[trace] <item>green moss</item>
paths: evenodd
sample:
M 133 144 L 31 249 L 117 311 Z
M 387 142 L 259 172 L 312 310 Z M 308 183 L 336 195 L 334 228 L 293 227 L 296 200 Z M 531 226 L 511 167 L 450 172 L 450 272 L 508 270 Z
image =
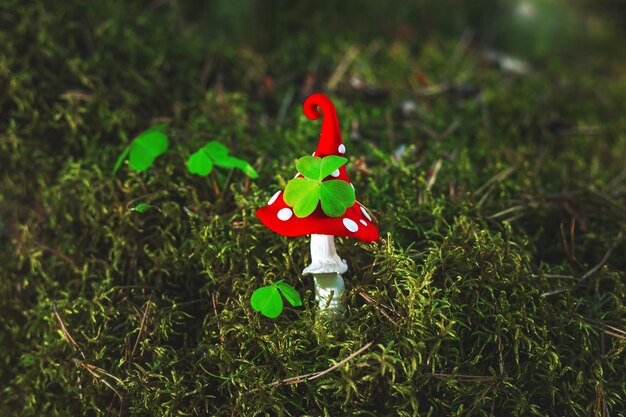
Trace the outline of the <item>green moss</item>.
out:
M 328 16 L 328 33 L 318 27 L 325 17 L 302 5 L 291 15 L 276 1 L 274 13 L 246 1 L 193 8 L 188 5 L 116 2 L 86 6 L 73 2 L 23 4 L 10 0 L 0 17 L 0 239 L 0 415 L 100 415 L 369 415 L 373 416 L 562 415 L 622 415 L 626 393 L 624 347 L 626 211 L 624 165 L 626 150 L 622 112 L 626 98 L 622 57 L 604 52 L 623 36 L 613 28 L 580 44 L 589 51 L 581 62 L 566 61 L 574 34 L 563 40 L 564 53 L 529 55 L 534 70 L 527 75 L 511 74 L 487 61 L 478 46 L 466 49 L 455 29 L 482 21 L 477 40 L 489 41 L 491 15 L 507 5 L 487 9 L 444 2 L 413 10 L 399 3 L 381 24 L 374 1 L 357 13 L 338 5 Z M 253 212 L 292 177 L 295 159 L 314 149 L 320 126 L 301 115 L 299 92 L 308 71 L 318 86 L 326 84 L 351 46 L 359 51 L 333 93 L 349 154 L 348 172 L 357 187 L 357 197 L 379 218 L 382 240 L 371 245 L 337 238 L 339 254 L 348 260 L 346 318 L 332 324 L 316 317 L 312 282 L 300 275 L 309 258 L 306 238 L 289 239 L 272 233 L 257 220 Z M 115 176 L 110 173 L 118 156 L 137 133 L 162 120 L 170 121 L 170 149 L 143 173 L 133 172 L 125 162 Z M 236 155 L 252 163 L 261 176 L 249 185 L 241 172 L 218 170 L 208 179 L 189 174 L 184 164 L 190 153 L 210 140 L 220 140 Z M 303 293 L 303 308 L 286 307 L 280 318 L 271 321 L 251 309 L 248 298 L 256 288 L 281 278 Z M 291 384 L 279 381 L 328 369 L 365 346 L 360 354 L 320 377 Z M 258 36 L 247 34 L 231 16 L 257 16 L 250 27 L 275 28 Z M 350 76 L 359 76 L 375 89 L 360 91 L 349 86 Z M 413 100 L 416 112 L 404 114 L 397 109 L 402 100 Z M 141 203 L 154 207 L 142 214 L 131 209 Z M 273 77 L 275 89 L 267 89 L 267 76 Z

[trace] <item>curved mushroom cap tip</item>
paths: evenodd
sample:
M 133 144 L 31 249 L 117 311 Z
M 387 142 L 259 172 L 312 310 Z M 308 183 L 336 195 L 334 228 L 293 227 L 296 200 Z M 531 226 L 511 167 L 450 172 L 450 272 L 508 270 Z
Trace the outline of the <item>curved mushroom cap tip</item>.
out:
M 311 120 L 317 120 L 323 112 L 323 119 L 320 137 L 316 151 L 314 156 L 343 155 L 345 152 L 345 147 L 342 143 L 340 127 L 335 107 L 331 100 L 326 96 L 320 93 L 315 93 L 308 97 L 304 102 L 303 111 L 307 118 Z
M 375 241 L 380 239 L 377 225 L 373 223 L 367 212 L 360 203 L 356 202 L 353 206 L 349 207 L 341 217 L 329 217 L 322 210 L 320 206 L 309 216 L 302 218 L 296 217 L 291 208 L 284 201 L 283 192 L 272 198 L 271 204 L 257 210 L 256 214 L 263 224 L 276 233 L 286 236 L 293 237 L 312 234 L 323 234 L 327 235 L 351 237 L 367 242 Z

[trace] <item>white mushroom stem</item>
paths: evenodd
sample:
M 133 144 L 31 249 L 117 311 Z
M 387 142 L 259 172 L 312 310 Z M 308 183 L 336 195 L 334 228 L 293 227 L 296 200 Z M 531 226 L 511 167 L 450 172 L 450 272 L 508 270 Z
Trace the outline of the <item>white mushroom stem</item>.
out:
M 333 235 L 328 235 L 312 234 L 310 246 L 311 256 L 311 264 L 303 270 L 303 275 L 313 275 L 314 281 L 316 299 L 318 303 L 320 311 L 326 311 L 333 314 L 339 313 L 345 308 L 341 298 L 345 289 L 344 281 L 341 275 L 346 272 L 348 268 L 345 260 L 340 259 L 336 252 Z

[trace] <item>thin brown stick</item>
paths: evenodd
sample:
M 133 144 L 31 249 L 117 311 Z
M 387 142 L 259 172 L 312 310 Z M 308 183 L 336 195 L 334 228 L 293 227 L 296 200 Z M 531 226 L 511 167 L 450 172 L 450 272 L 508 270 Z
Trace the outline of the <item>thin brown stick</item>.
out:
M 305 374 L 292 377 L 270 383 L 265 386 L 267 387 L 275 387 L 285 385 L 291 385 L 313 380 L 321 377 L 339 368 L 371 347 L 374 342 L 370 342 L 365 345 L 336 364 L 322 371 Z M 263 389 L 261 388 L 256 388 L 245 393 L 248 394 L 253 393 Z
M 393 323 L 395 324 L 397 322 L 384 310 L 386 309 L 393 313 L 397 315 L 397 313 L 391 308 L 381 303 L 377 303 L 370 295 L 363 291 L 359 291 L 358 293 L 367 303 L 372 305 L 383 315 Z
M 474 405 L 468 412 L 465 417 L 470 417 L 475 413 L 478 408 L 479 405 L 482 400 L 490 391 L 494 389 L 497 384 L 497 382 L 493 383 L 486 388 L 478 399 Z
M 313 376 L 306 379 L 311 380 L 316 379 L 333 371 L 337 369 L 352 359 L 358 356 L 372 346 L 373 342 L 370 342 L 352 354 L 342 360 L 333 366 L 323 371 L 317 373 Z
M 213 170 L 211 173 L 211 184 L 213 188 L 216 198 L 219 198 L 221 194 L 217 183 L 215 171 Z
M 337 86 L 342 79 L 352 63 L 356 59 L 360 52 L 360 50 L 356 45 L 351 45 L 345 53 L 335 70 L 329 79 L 327 83 L 327 89 L 332 92 Z
M 107 372 L 101 368 L 95 366 L 79 360 L 76 360 L 77 364 L 84 369 L 94 377 L 96 383 L 101 382 L 111 389 L 120 399 L 121 402 L 122 396 L 107 380 L 102 377 L 102 375 L 108 376 L 118 383 L 118 384 L 123 385 L 121 380 L 115 376 Z
M 580 279 L 571 275 L 552 274 L 545 274 L 543 275 L 547 278 L 558 279 L 562 279 L 577 280 Z
M 619 334 L 613 332 L 608 330 L 604 330 L 603 329 L 604 333 L 622 340 L 626 340 L 626 336 Z
M 605 323 L 596 320 L 590 319 L 585 319 L 585 321 L 597 325 L 598 328 L 603 328 L 605 327 L 619 333 L 626 338 L 626 330 L 621 329 Z
M 576 259 L 575 252 L 575 234 L 576 218 L 572 216 L 570 223 L 570 244 L 572 255 L 572 257 L 577 264 L 578 264 L 578 260 Z
M 220 343 L 223 344 L 225 343 L 225 339 L 221 331 L 221 328 L 219 320 L 219 315 L 217 309 L 217 302 L 215 293 L 211 293 L 212 304 L 213 310 L 216 320 L 216 325 L 218 330 Z
M 71 335 L 64 323 L 57 309 L 56 303 L 52 303 L 53 312 L 59 324 L 62 336 L 74 350 L 79 352 L 83 359 L 87 359 L 83 351 Z
M 246 196 L 249 190 L 250 182 L 250 178 L 247 174 L 244 181 L 243 196 Z
M 623 236 L 621 230 L 612 244 L 609 248 L 604 256 L 600 262 L 595 266 L 583 275 L 580 279 L 581 282 L 599 270 L 603 266 L 607 263 L 610 256 L 615 248 L 620 242 Z
M 55 256 L 61 259 L 67 263 L 76 271 L 78 271 L 78 268 L 76 262 L 71 258 L 65 254 L 54 248 L 48 246 L 39 242 L 34 242 L 35 244 L 43 250 L 50 253 Z
M 577 285 L 580 285 L 587 278 L 595 273 L 605 265 L 608 261 L 614 249 L 619 244 L 622 239 L 623 235 L 621 230 L 616 237 L 614 241 L 607 251 L 604 256 L 599 263 L 589 270 L 578 279 Z M 561 293 L 563 292 L 571 290 L 576 287 L 571 287 L 569 288 L 562 288 L 542 293 L 541 296 L 544 297 Z
M 432 373 L 428 375 L 441 379 L 448 380 L 453 379 L 460 380 L 464 382 L 489 383 L 487 382 L 497 382 L 505 380 L 506 381 L 512 380 L 512 377 L 498 376 L 488 376 L 472 375 L 452 374 Z
M 519 168 L 514 165 L 509 167 L 498 173 L 493 176 L 488 180 L 472 194 L 477 197 L 480 194 L 486 189 L 493 184 L 500 182 L 507 178 Z
M 135 354 L 137 348 L 142 336 L 145 332 L 147 327 L 147 319 L 151 309 L 152 300 L 151 297 L 147 300 L 140 322 L 139 328 L 139 332 L 136 339 L 129 358 L 129 365 L 132 360 Z

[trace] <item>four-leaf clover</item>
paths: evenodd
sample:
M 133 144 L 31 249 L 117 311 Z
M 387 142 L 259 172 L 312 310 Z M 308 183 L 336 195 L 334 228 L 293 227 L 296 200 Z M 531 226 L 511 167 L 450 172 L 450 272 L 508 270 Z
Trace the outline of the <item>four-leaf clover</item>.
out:
M 331 217 L 341 217 L 347 209 L 355 203 L 355 191 L 347 182 L 340 180 L 323 180 L 337 170 L 347 162 L 347 158 L 333 155 L 322 158 L 311 156 L 306 156 L 299 159 L 296 165 L 298 172 L 302 174 L 305 178 L 294 178 L 285 186 L 284 201 L 293 208 L 294 214 L 300 218 L 310 215 L 316 208 L 319 201 L 325 214 Z

